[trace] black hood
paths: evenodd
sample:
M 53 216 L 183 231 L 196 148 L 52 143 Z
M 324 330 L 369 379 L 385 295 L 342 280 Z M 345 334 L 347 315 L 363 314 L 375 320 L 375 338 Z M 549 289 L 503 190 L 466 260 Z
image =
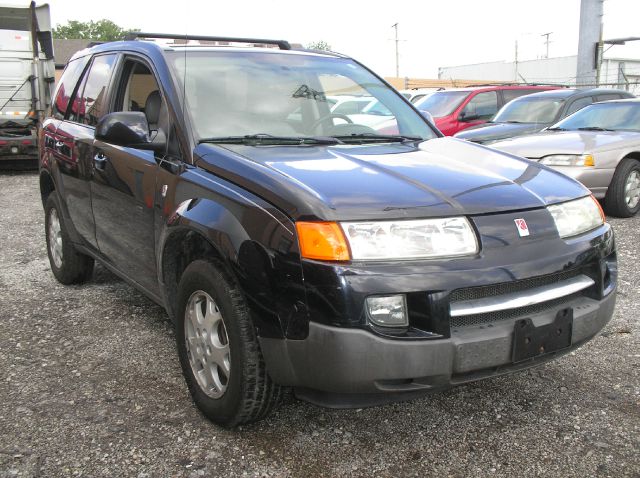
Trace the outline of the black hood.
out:
M 481 214 L 535 208 L 587 195 L 588 191 L 577 182 L 539 164 L 481 146 L 450 138 L 439 138 L 420 143 L 347 146 L 259 146 L 202 144 L 195 150 L 198 166 L 246 189 L 270 202 L 294 219 L 344 220 L 410 218 Z

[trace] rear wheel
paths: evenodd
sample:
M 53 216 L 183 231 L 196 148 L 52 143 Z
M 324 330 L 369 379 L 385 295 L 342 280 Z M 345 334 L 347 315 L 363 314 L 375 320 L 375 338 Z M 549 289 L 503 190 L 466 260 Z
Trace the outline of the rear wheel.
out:
M 59 206 L 60 202 L 55 191 L 48 196 L 45 205 L 45 224 L 47 249 L 51 270 L 58 281 L 64 284 L 73 284 L 86 282 L 92 275 L 94 260 L 90 257 L 79 252 L 75 248 L 69 238 Z
M 198 260 L 191 263 L 184 272 L 180 281 L 178 295 L 178 318 L 176 326 L 176 337 L 179 356 L 184 375 L 194 401 L 203 413 L 213 422 L 229 428 L 241 424 L 258 420 L 267 416 L 280 400 L 282 392 L 281 387 L 273 382 L 267 373 L 254 327 L 239 289 L 231 277 L 219 265 L 203 260 Z
M 640 161 L 630 158 L 625 158 L 617 167 L 606 195 L 605 200 L 605 210 L 607 214 L 619 217 L 630 217 L 635 215 L 640 209 Z

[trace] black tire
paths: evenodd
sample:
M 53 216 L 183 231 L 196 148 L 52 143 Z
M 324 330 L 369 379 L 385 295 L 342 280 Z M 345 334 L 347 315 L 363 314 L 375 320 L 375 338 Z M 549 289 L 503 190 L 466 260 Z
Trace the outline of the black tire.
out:
M 629 177 L 633 174 L 640 175 L 640 161 L 630 158 L 625 158 L 620 163 L 616 169 L 606 194 L 604 204 L 604 210 L 608 215 L 625 218 L 634 216 L 640 209 L 640 200 L 635 206 L 631 207 L 627 202 L 625 196 L 625 186 Z
M 218 264 L 203 260 L 196 260 L 189 265 L 184 272 L 179 283 L 176 328 L 176 335 L 179 358 L 188 387 L 194 401 L 207 418 L 223 427 L 230 428 L 265 418 L 281 400 L 283 388 L 271 380 L 267 373 L 254 326 L 239 288 L 231 276 Z M 229 369 L 229 377 L 225 377 L 224 390 L 221 396 L 212 399 L 210 387 L 209 395 L 197 381 L 190 361 L 186 338 L 185 323 L 190 320 L 188 315 L 194 302 L 189 300 L 203 292 L 207 294 L 221 314 L 230 362 Z M 201 356 L 207 361 L 203 351 Z
M 91 277 L 94 265 L 94 259 L 77 251 L 70 240 L 66 229 L 64 219 L 60 207 L 60 201 L 55 191 L 48 196 L 45 205 L 45 235 L 48 255 L 51 269 L 56 279 L 63 284 L 77 284 L 85 282 Z M 52 242 L 53 238 L 50 229 L 55 217 L 59 224 L 59 236 L 55 236 L 60 242 L 58 250 L 61 251 L 61 255 L 57 257 L 53 249 L 54 246 Z

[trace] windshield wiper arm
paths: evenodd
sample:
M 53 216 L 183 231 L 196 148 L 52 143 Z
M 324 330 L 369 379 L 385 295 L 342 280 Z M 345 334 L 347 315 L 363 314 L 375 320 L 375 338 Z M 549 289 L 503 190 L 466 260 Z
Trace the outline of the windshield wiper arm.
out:
M 583 131 L 614 131 L 611 129 L 603 128 L 601 127 L 593 126 L 591 127 L 584 127 L 578 128 L 578 130 Z
M 316 136 L 312 137 L 296 136 L 277 136 L 264 133 L 257 134 L 240 136 L 234 136 L 212 137 L 200 139 L 198 143 L 238 144 L 257 145 L 303 145 L 307 144 L 320 145 L 333 145 L 343 143 L 335 137 L 326 137 Z
M 547 130 L 545 131 L 567 131 L 567 129 L 559 127 L 550 127 L 545 129 Z
M 372 133 L 361 133 L 357 134 L 343 135 L 331 136 L 344 142 L 358 142 L 362 143 L 371 141 L 378 142 L 404 142 L 423 141 L 424 139 L 418 136 L 392 135 L 383 135 Z

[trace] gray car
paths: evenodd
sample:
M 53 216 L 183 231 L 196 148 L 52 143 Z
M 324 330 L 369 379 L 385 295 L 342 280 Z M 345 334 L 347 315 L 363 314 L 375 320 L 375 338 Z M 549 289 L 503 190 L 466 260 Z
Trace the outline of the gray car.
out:
M 626 99 L 592 104 L 559 122 L 542 133 L 493 143 L 491 147 L 545 164 L 581 182 L 588 187 L 596 198 L 603 199 L 606 212 L 612 216 L 627 217 L 635 215 L 640 209 L 640 99 Z
M 490 122 L 466 129 L 454 135 L 455 137 L 483 144 L 487 144 L 509 138 L 536 133 L 570 115 L 584 107 L 595 102 L 627 98 L 633 98 L 632 94 L 624 90 L 604 89 L 560 89 L 531 94 L 514 99 L 501 108 Z

